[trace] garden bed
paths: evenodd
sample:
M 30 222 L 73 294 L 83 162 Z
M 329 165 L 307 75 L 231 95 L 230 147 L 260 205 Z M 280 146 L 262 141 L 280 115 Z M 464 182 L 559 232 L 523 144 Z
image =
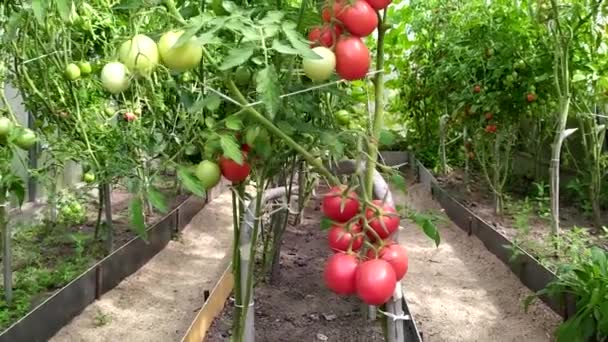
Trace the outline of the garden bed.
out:
M 280 262 L 281 276 L 276 284 L 258 281 L 254 289 L 256 341 L 264 342 L 321 341 L 384 341 L 381 326 L 376 322 L 367 321 L 362 314 L 364 307 L 356 297 L 339 297 L 328 290 L 323 283 L 323 269 L 327 258 L 331 253 L 327 246 L 326 233 L 319 229 L 321 214 L 318 199 L 314 199 L 309 207 L 305 209 L 302 225 L 289 226 L 284 236 Z M 231 317 L 234 309 L 233 300 L 229 298 L 222 312 L 213 323 L 207 334 L 207 342 L 223 342 L 228 340 L 231 332 L 232 321 Z
M 30 303 L 28 293 L 18 293 L 19 287 L 14 292 L 23 296 L 21 310 L 35 308 L 3 332 L 0 336 L 0 341 L 13 341 L 17 340 L 30 341 L 46 340 L 94 300 L 113 288 L 125 278 L 137 270 L 164 247 L 171 239 L 204 205 L 206 200 L 186 195 L 171 196 L 171 192 L 165 189 L 166 196 L 174 198 L 168 203 L 170 210 L 165 216 L 154 212 L 145 219 L 148 223 L 147 240 L 140 239 L 129 225 L 128 212 L 129 195 L 125 191 L 115 190 L 112 195 L 113 205 L 113 221 L 115 233 L 114 250 L 111 254 L 100 260 L 102 255 L 101 242 L 90 241 L 82 246 L 83 252 L 77 256 L 79 262 L 54 283 L 39 285 L 40 279 L 32 278 L 32 283 L 40 287 L 39 293 L 35 295 Z M 57 255 L 39 248 L 40 255 L 56 263 L 38 265 L 39 269 L 56 276 L 62 262 L 69 264 L 74 258 L 75 248 L 70 246 L 50 250 L 63 252 Z M 89 220 L 84 224 L 67 228 L 65 234 L 76 231 L 84 236 L 92 234 L 93 224 L 89 213 Z M 14 313 L 13 319 L 22 317 Z M 24 283 L 20 281 L 14 285 L 19 286 Z

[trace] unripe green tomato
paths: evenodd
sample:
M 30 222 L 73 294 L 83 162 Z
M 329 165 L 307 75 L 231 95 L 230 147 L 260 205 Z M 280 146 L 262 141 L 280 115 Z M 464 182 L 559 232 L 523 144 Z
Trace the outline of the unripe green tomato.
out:
M 81 72 L 79 68 L 76 64 L 72 63 L 71 63 L 66 66 L 65 70 L 65 74 L 68 79 L 73 81 L 78 79 L 81 75 Z
M 33 146 L 36 142 L 37 138 L 35 133 L 31 130 L 26 128 L 21 133 L 15 140 L 14 143 L 19 147 L 24 150 L 27 150 Z
M 158 48 L 161 59 L 168 68 L 176 71 L 183 72 L 194 68 L 200 64 L 203 52 L 202 45 L 193 37 L 179 46 L 175 46 L 185 31 L 171 31 L 164 34 L 160 39 L 158 44 Z
M 143 75 L 149 74 L 158 64 L 160 57 L 157 44 L 149 37 L 143 34 L 139 34 L 122 44 L 119 50 L 119 60 L 131 71 Z
M 88 75 L 92 72 L 92 68 L 90 63 L 86 61 L 83 61 L 78 63 L 78 67 L 82 75 Z
M 114 94 L 117 94 L 127 89 L 129 85 L 128 71 L 127 67 L 123 64 L 119 62 L 110 62 L 103 67 L 101 74 L 101 79 L 103 87 L 110 92 Z
M 87 183 L 92 183 L 94 182 L 96 178 L 94 174 L 88 172 L 83 175 L 83 180 Z
M 343 109 L 338 111 L 335 114 L 338 124 L 343 125 L 348 125 L 350 121 L 350 113 L 346 110 Z
M 13 122 L 9 119 L 5 117 L 0 117 L 0 137 L 6 137 L 9 135 L 13 128 Z
M 194 172 L 196 176 L 201 182 L 205 190 L 208 190 L 218 184 L 221 178 L 221 171 L 219 166 L 215 163 L 207 160 L 204 160 L 198 164 Z
M 251 77 L 251 73 L 249 69 L 245 66 L 239 66 L 234 73 L 235 83 L 240 86 L 246 86 L 249 84 Z
M 322 46 L 311 49 L 322 58 L 316 59 L 304 58 L 302 63 L 304 72 L 311 80 L 316 81 L 324 81 L 330 78 L 334 71 L 336 66 L 336 58 L 334 53 L 329 49 Z

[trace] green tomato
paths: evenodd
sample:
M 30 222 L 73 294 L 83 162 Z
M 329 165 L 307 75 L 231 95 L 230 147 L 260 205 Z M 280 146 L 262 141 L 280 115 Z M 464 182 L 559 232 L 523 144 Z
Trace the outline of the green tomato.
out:
M 160 57 L 158 47 L 154 41 L 146 35 L 139 34 L 122 44 L 119 50 L 119 60 L 132 72 L 142 75 L 147 75 L 152 72 L 159 62 Z
M 336 58 L 334 53 L 329 49 L 325 47 L 322 46 L 311 49 L 322 58 L 316 59 L 303 58 L 303 66 L 304 72 L 311 80 L 316 81 L 324 81 L 330 78 L 335 69 L 336 65 Z
M 86 183 L 90 183 L 89 184 L 94 182 L 96 178 L 94 174 L 88 172 L 83 175 L 83 179 Z
M 113 107 L 109 106 L 105 106 L 104 111 L 106 115 L 107 116 L 109 117 L 114 115 L 116 111 Z
M 107 64 L 106 64 L 102 70 L 101 77 L 102 84 L 105 89 L 114 94 L 120 93 L 127 89 L 129 85 L 128 71 L 126 66 L 119 62 L 112 62 Z
M 35 133 L 31 130 L 26 128 L 21 133 L 15 140 L 14 143 L 19 147 L 24 150 L 27 150 L 33 146 L 36 142 L 37 138 Z
M 13 128 L 13 122 L 9 119 L 5 117 L 0 117 L 0 137 L 6 137 L 9 135 Z
M 85 61 L 83 61 L 78 63 L 78 67 L 82 75 L 88 75 L 92 72 L 92 68 L 90 63 Z
M 158 45 L 160 56 L 164 64 L 170 69 L 182 72 L 195 68 L 201 61 L 203 52 L 201 44 L 198 43 L 195 37 L 193 37 L 179 46 L 176 46 L 176 44 L 185 31 L 171 31 L 164 34 L 160 39 Z
M 234 74 L 235 81 L 237 85 L 245 87 L 249 84 L 251 77 L 251 73 L 249 69 L 245 66 L 239 66 L 236 70 Z
M 81 75 L 81 71 L 77 65 L 73 63 L 71 63 L 66 66 L 65 70 L 65 74 L 68 79 L 73 81 L 78 79 Z
M 335 118 L 336 116 L 337 122 L 341 125 L 348 125 L 350 121 L 350 113 L 347 111 L 343 109 L 335 113 Z
M 201 182 L 204 188 L 204 189 L 208 190 L 218 184 L 221 178 L 221 171 L 219 166 L 215 163 L 207 160 L 204 160 L 198 164 L 194 172 L 196 176 Z

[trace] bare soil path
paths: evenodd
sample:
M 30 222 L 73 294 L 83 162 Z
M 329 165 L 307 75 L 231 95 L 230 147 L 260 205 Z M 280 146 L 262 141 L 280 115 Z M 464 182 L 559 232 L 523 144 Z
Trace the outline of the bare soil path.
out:
M 114 289 L 86 308 L 82 314 L 75 318 L 52 338 L 50 342 L 115 342 L 119 341 L 142 342 L 162 342 L 179 341 L 186 331 L 201 307 L 204 290 L 211 290 L 229 263 L 232 235 L 232 221 L 231 196 L 229 191 L 225 191 L 196 215 L 176 240 L 169 242 L 168 246 L 145 265 L 137 272 L 126 279 Z
M 393 191 L 396 205 L 408 202 L 410 206 L 419 210 L 433 212 L 443 218 L 437 222 L 442 240 L 438 249 L 419 229 L 408 221 L 402 221 L 403 229 L 400 234 L 400 243 L 407 247 L 409 258 L 409 270 L 403 283 L 407 301 L 426 342 L 463 342 L 503 342 L 518 341 L 535 342 L 552 341 L 552 335 L 561 318 L 540 302 L 533 304 L 525 314 L 521 301 L 531 293 L 505 265 L 485 248 L 477 238 L 468 236 L 442 213 L 440 207 L 425 190 L 422 184 L 412 184 L 408 189 L 407 197 L 401 192 Z

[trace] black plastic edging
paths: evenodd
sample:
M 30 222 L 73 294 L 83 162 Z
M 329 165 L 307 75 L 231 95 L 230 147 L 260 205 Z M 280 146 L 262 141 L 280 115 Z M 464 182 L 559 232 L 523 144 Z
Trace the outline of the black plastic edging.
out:
M 404 312 L 404 315 L 409 315 L 411 319 L 407 320 L 403 320 L 404 328 L 405 341 L 410 342 L 423 342 L 422 336 L 415 322 L 414 317 L 409 309 L 406 299 L 403 296 L 402 300 L 402 304 Z
M 147 242 L 139 237 L 135 237 L 103 259 L 99 261 L 78 277 L 48 298 L 0 334 L 0 342 L 43 342 L 47 341 L 72 319 L 79 314 L 90 304 L 101 295 L 112 289 L 128 276 L 134 273 L 167 245 L 175 231 L 184 226 L 203 208 L 207 200 L 190 196 L 176 208 L 147 230 Z

